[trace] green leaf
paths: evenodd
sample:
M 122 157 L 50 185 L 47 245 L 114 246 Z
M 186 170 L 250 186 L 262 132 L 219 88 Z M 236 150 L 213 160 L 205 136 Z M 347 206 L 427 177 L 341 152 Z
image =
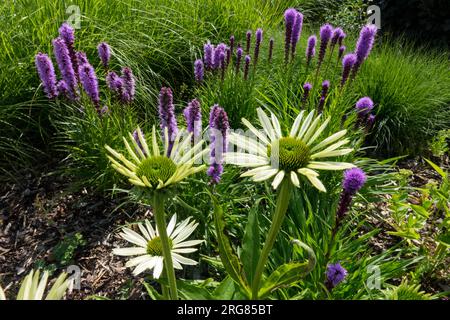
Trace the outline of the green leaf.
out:
M 157 291 L 153 286 L 146 282 L 144 282 L 144 286 L 146 289 L 149 296 L 152 300 L 164 300 L 164 299 Z
M 429 165 L 433 167 L 434 170 L 438 173 L 444 178 L 446 179 L 447 178 L 447 174 L 437 165 L 435 164 L 431 161 L 427 159 L 424 160 L 429 164 Z
M 411 204 L 411 207 L 416 213 L 425 218 L 428 218 L 430 214 L 424 207 L 417 205 Z
M 219 254 L 221 258 L 223 264 L 227 272 L 232 279 L 243 288 L 243 290 L 250 294 L 250 290 L 248 285 L 243 274 L 243 268 L 238 257 L 234 252 L 228 239 L 224 233 L 224 228 L 225 224 L 223 220 L 223 210 L 214 196 L 210 194 L 213 203 L 214 209 L 214 219 L 217 239 L 219 247 Z
M 250 211 L 249 213 L 248 220 L 245 230 L 242 247 L 241 259 L 246 277 L 248 283 L 253 283 L 254 274 L 257 266 L 260 254 L 260 233 L 257 209 L 261 200 L 258 200 Z
M 219 300 L 232 300 L 235 293 L 236 292 L 235 283 L 231 277 L 227 276 L 214 291 L 212 294 L 213 298 Z
M 213 300 L 212 296 L 207 289 L 201 286 L 190 284 L 185 281 L 181 280 L 177 280 L 177 285 L 179 296 L 186 300 Z
M 288 286 L 294 283 L 299 281 L 308 274 L 312 271 L 315 266 L 316 262 L 316 258 L 315 254 L 312 249 L 305 244 L 297 240 L 293 240 L 292 242 L 297 245 L 300 246 L 306 250 L 308 254 L 308 262 L 293 262 L 284 264 L 279 267 L 265 280 L 263 285 L 259 292 L 258 296 L 262 299 L 264 298 L 277 289 L 284 286 Z

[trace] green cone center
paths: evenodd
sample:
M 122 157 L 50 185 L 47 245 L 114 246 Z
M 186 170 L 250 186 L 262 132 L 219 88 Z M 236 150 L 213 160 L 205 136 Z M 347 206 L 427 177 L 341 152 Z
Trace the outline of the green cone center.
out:
M 148 240 L 147 247 L 147 253 L 152 256 L 163 256 L 162 242 L 159 236 L 156 236 L 156 237 L 149 241 Z M 173 246 L 172 239 L 169 238 L 169 247 L 171 250 Z
M 310 160 L 310 152 L 309 148 L 302 140 L 291 137 L 285 137 L 280 139 L 273 142 L 267 149 L 268 156 L 271 158 L 271 162 L 273 166 L 278 164 L 279 168 L 287 172 L 292 171 L 296 171 L 301 168 L 306 167 Z
M 176 169 L 176 164 L 169 158 L 162 156 L 153 157 L 147 158 L 141 162 L 137 169 L 136 173 L 138 177 L 145 176 L 152 185 L 153 186 L 157 185 L 160 181 L 165 182 L 175 173 Z

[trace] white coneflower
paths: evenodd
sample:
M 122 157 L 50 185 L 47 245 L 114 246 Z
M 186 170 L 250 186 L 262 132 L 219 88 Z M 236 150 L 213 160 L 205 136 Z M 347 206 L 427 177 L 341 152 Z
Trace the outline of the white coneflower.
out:
M 107 156 L 112 163 L 112 167 L 122 174 L 128 177 L 130 182 L 135 185 L 143 187 L 147 187 L 155 190 L 164 188 L 170 185 L 175 184 L 188 176 L 205 169 L 206 165 L 194 166 L 195 162 L 209 152 L 209 149 L 201 150 L 204 141 L 202 140 L 192 147 L 191 142 L 192 133 L 183 138 L 184 130 L 179 131 L 174 141 L 170 156 L 168 151 L 169 145 L 167 130 L 166 131 L 164 145 L 164 151 L 161 155 L 155 128 L 154 126 L 152 132 L 151 146 L 149 147 L 140 128 L 138 128 L 134 136 L 130 133 L 129 135 L 134 151 L 125 137 L 123 139 L 127 150 L 131 159 L 127 159 L 125 156 L 106 145 L 105 147 L 112 156 Z
M 153 277 L 158 280 L 163 269 L 164 262 L 162 244 L 158 231 L 151 224 L 147 219 L 144 223 L 137 224 L 142 235 L 128 228 L 124 227 L 119 236 L 138 247 L 117 248 L 113 250 L 114 254 L 122 256 L 137 256 L 126 262 L 126 267 L 135 267 L 133 274 L 137 275 L 147 270 L 153 270 Z M 167 232 L 169 239 L 170 249 L 174 269 L 182 269 L 182 264 L 187 265 L 196 265 L 198 262 L 180 255 L 194 252 L 198 249 L 192 247 L 204 242 L 203 240 L 191 240 L 185 241 L 193 232 L 199 224 L 189 218 L 176 225 L 176 215 L 173 215 L 167 227 Z
M 343 139 L 347 130 L 340 131 L 324 139 L 318 139 L 331 119 L 329 118 L 320 124 L 320 115 L 315 118 L 313 110 L 304 118 L 304 110 L 298 115 L 288 136 L 283 136 L 279 122 L 276 116 L 272 113 L 270 119 L 262 109 L 258 107 L 257 112 L 263 132 L 259 131 L 246 119 L 241 120 L 259 140 L 234 133 L 230 134 L 229 141 L 249 153 L 231 152 L 225 154 L 226 163 L 253 168 L 241 175 L 245 177 L 250 177 L 254 181 L 265 181 L 273 178 L 272 186 L 276 189 L 285 177 L 289 178 L 294 186 L 299 187 L 300 183 L 299 176 L 305 176 L 317 190 L 325 192 L 325 187 L 318 178 L 319 174 L 316 170 L 342 170 L 354 167 L 352 163 L 327 161 L 321 161 L 321 159 L 345 155 L 350 153 L 354 149 L 341 147 L 349 143 L 349 139 Z
M 40 270 L 34 271 L 33 269 L 23 280 L 17 296 L 17 300 L 42 300 L 43 298 L 49 276 L 49 272 L 46 270 L 40 278 Z M 71 282 L 71 281 L 67 279 L 67 273 L 60 273 L 62 274 L 58 277 L 45 298 L 45 300 L 58 300 L 62 299 Z M 1 287 L 0 288 L 0 300 L 6 300 L 6 297 Z

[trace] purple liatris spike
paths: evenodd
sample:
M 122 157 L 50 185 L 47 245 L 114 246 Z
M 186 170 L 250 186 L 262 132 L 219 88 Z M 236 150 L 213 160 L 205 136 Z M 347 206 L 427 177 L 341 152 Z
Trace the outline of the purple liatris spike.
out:
M 208 70 L 212 69 L 213 65 L 213 56 L 214 46 L 209 43 L 208 43 L 204 45 L 204 64 L 206 69 Z
M 58 95 L 67 96 L 69 91 L 68 88 L 68 87 L 64 80 L 59 80 L 57 84 Z
M 214 48 L 213 61 L 213 69 L 219 69 L 221 66 L 221 60 L 220 58 L 221 54 L 225 54 L 226 45 L 222 43 L 220 43 Z
M 169 144 L 168 149 L 168 154 L 170 155 L 176 135 L 178 134 L 178 130 L 177 121 L 175 115 L 175 109 L 173 103 L 173 97 L 172 90 L 166 87 L 162 87 L 160 91 L 159 98 L 159 111 L 160 125 L 162 132 L 164 138 L 165 134 L 166 127 L 167 128 Z
M 289 55 L 292 37 L 292 31 L 298 11 L 292 8 L 288 8 L 284 13 L 285 27 L 285 63 L 287 64 L 289 59 Z
M 324 111 L 323 110 L 328 93 L 330 86 L 330 82 L 329 80 L 325 80 L 322 84 L 322 90 L 321 97 L 319 101 L 318 110 L 318 114 L 320 114 Z
M 125 67 L 123 68 L 122 69 L 122 75 L 124 94 L 124 101 L 129 102 L 133 101 L 135 94 L 135 81 L 134 76 L 130 68 L 129 67 Z
M 271 63 L 273 55 L 273 54 L 274 39 L 270 37 L 269 45 L 269 54 L 268 59 L 269 63 Z
M 349 169 L 344 172 L 344 178 L 342 183 L 343 189 L 337 211 L 336 216 L 337 221 L 339 226 L 339 221 L 344 217 L 345 213 L 349 210 L 352 199 L 355 194 L 362 188 L 365 183 L 367 179 L 364 171 L 360 169 L 355 167 L 356 168 Z
M 196 99 L 195 99 L 190 102 L 189 102 L 188 106 L 184 109 L 183 113 L 187 126 L 187 130 L 188 132 L 193 134 L 192 138 L 192 142 L 193 141 L 197 140 L 195 139 L 201 136 L 202 126 L 201 117 L 202 119 L 201 113 L 200 102 Z
M 377 31 L 376 25 L 367 25 L 362 28 L 360 32 L 359 38 L 356 45 L 356 49 L 355 53 L 357 58 L 354 67 L 353 66 L 352 78 L 354 78 L 359 69 L 362 64 L 366 59 L 370 53 L 372 49 Z
M 68 23 L 63 23 L 59 29 L 59 35 L 61 39 L 65 42 L 67 48 L 72 64 L 76 77 L 78 77 L 78 67 L 79 65 L 76 57 L 76 53 L 74 47 L 74 43 L 75 39 L 74 30 Z
M 76 99 L 77 95 L 77 81 L 71 58 L 70 57 L 68 49 L 66 44 L 62 38 L 57 38 L 52 41 L 55 56 L 60 71 L 63 79 L 66 83 L 69 89 L 69 95 L 71 99 Z
M 249 54 L 250 50 L 251 40 L 252 33 L 250 30 L 246 32 L 246 54 Z
M 366 116 L 371 112 L 374 106 L 374 104 L 372 100 L 368 97 L 364 97 L 360 99 L 359 99 L 356 104 L 356 109 L 358 113 L 358 115 L 365 117 Z
M 226 66 L 228 66 L 230 64 L 231 60 L 231 51 L 230 47 L 227 47 L 225 51 L 226 57 Z
M 229 123 L 227 114 L 224 109 L 215 104 L 211 110 L 209 126 L 210 126 L 210 138 L 211 142 L 210 147 L 211 156 L 210 163 L 210 167 L 206 173 L 211 177 L 211 184 L 215 184 L 219 183 L 221 175 L 223 172 L 223 154 L 227 152 L 227 148 L 228 142 L 227 138 L 229 127 Z
M 81 64 L 89 63 L 85 52 L 79 51 L 80 52 L 76 52 L 76 58 L 78 65 L 83 65 Z
M 245 58 L 244 76 L 244 80 L 247 80 L 248 79 L 249 71 L 249 67 L 251 59 L 249 55 L 246 55 Z
M 342 61 L 343 69 L 341 81 L 341 86 L 344 86 L 348 79 L 350 72 L 356 61 L 356 55 L 351 53 L 352 54 L 349 54 L 345 55 Z
M 203 62 L 201 59 L 197 59 L 194 64 L 194 68 L 195 80 L 199 83 L 201 83 L 203 81 L 204 75 L 204 67 Z
M 373 127 L 375 123 L 376 117 L 375 115 L 371 114 L 367 117 L 367 119 L 366 126 L 367 130 L 371 130 Z
M 143 129 L 137 128 L 139 129 L 134 130 L 133 135 L 132 133 L 133 138 L 137 145 L 139 149 L 142 153 L 144 156 L 148 156 L 142 144 L 140 139 L 139 138 L 139 134 L 140 133 L 145 140 L 145 138 L 144 134 L 142 130 Z M 136 150 L 137 154 L 139 154 L 141 153 L 137 151 L 139 150 Z M 138 130 L 140 130 L 140 132 L 138 133 Z
M 307 65 L 309 65 L 312 59 L 315 55 L 315 50 L 317 39 L 315 35 L 313 35 L 309 37 L 307 43 L 306 55 L 307 61 Z
M 233 54 L 234 50 L 235 38 L 233 34 L 231 37 L 230 35 L 229 43 L 230 53 Z
M 339 28 L 335 28 L 333 31 L 331 39 L 331 46 L 334 48 L 339 41 L 339 40 L 344 33 L 342 29 L 338 27 Z
M 291 43 L 291 51 L 292 59 L 294 58 L 296 50 L 296 47 L 302 31 L 303 21 L 303 15 L 299 12 L 297 12 L 296 15 L 295 21 L 292 28 Z
M 58 94 L 57 86 L 56 81 L 56 76 L 53 64 L 51 60 L 48 55 L 42 53 L 38 53 L 35 57 L 35 62 L 38 73 L 43 86 L 44 91 L 49 99 L 55 98 Z
M 105 68 L 108 68 L 109 63 L 111 55 L 110 49 L 109 45 L 105 42 L 102 42 L 97 46 L 99 57 L 102 63 Z
M 111 91 L 116 93 L 121 101 L 121 102 L 126 103 L 130 102 L 129 101 L 129 95 L 124 92 L 124 84 L 123 79 L 116 74 L 116 73 L 111 71 L 110 73 L 109 71 L 106 77 L 106 82 L 108 86 L 108 87 Z
M 318 60 L 318 67 L 319 69 L 325 57 L 327 47 L 332 35 L 333 29 L 333 28 L 330 24 L 326 24 L 321 27 L 320 32 L 320 46 Z
M 263 31 L 260 27 L 259 29 L 257 29 L 255 38 L 256 38 L 255 44 L 254 55 L 254 66 L 256 67 L 259 55 L 260 47 L 262 40 L 263 35 Z
M 238 47 L 236 51 L 236 73 L 238 73 L 240 69 L 240 65 L 243 53 L 243 49 L 238 45 Z
M 303 85 L 303 92 L 304 90 L 303 94 L 302 103 L 304 104 L 307 100 L 309 96 L 309 94 L 312 88 L 312 85 L 308 82 Z
M 224 52 L 220 52 L 219 59 L 221 74 L 221 80 L 223 81 L 224 79 L 226 66 L 225 63 L 225 54 Z
M 90 64 L 84 64 L 79 67 L 79 71 L 80 81 L 85 91 L 92 101 L 99 112 L 100 104 L 98 81 L 95 72 L 93 68 Z
M 338 61 L 341 60 L 342 57 L 345 52 L 346 48 L 343 44 L 342 46 L 339 47 L 338 56 Z
M 346 33 L 342 31 L 340 35 L 339 34 L 338 42 L 339 46 L 342 46 L 343 45 L 343 41 L 346 37 Z
M 326 283 L 325 283 L 328 290 L 331 290 L 344 280 L 347 275 L 347 270 L 340 265 L 339 263 L 334 263 L 336 264 L 329 264 L 327 265 L 326 276 Z

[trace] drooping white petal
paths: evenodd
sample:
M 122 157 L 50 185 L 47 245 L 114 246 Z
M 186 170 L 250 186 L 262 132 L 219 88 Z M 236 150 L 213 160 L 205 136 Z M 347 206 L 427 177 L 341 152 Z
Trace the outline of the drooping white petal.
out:
M 197 262 L 193 260 L 180 255 L 176 253 L 172 253 L 172 258 L 176 260 L 182 264 L 187 265 L 195 265 L 199 264 Z
M 267 148 L 260 143 L 250 137 L 246 136 L 244 136 L 234 133 L 230 133 L 229 138 L 229 142 L 237 146 L 238 148 L 243 149 L 247 151 L 252 154 L 259 155 L 263 155 L 267 154 Z
M 131 259 L 127 262 L 125 266 L 129 268 L 155 260 L 154 259 L 154 257 L 147 255 L 142 255 Z M 150 269 L 153 265 L 151 264 L 146 264 L 147 268 Z
M 311 155 L 311 159 L 323 158 L 340 156 L 349 154 L 350 153 L 354 150 L 350 148 L 347 149 L 343 149 L 330 151 L 322 151 Z
M 180 248 L 176 249 L 172 249 L 172 252 L 179 253 L 190 253 L 195 252 L 199 249 L 195 248 Z
M 310 175 L 306 175 L 306 176 L 313 186 L 317 188 L 319 191 L 326 192 L 326 189 L 322 183 L 316 176 Z
M 281 171 L 279 171 L 277 175 L 275 177 L 273 183 L 272 181 L 272 186 L 274 189 L 278 189 L 277 188 L 282 181 L 285 175 L 285 173 L 282 169 Z
M 338 140 L 344 136 L 347 132 L 348 131 L 344 129 L 328 137 L 316 145 L 312 148 L 311 147 L 311 152 L 313 152 L 322 148 Z
M 157 257 L 154 259 L 156 259 L 154 267 L 153 276 L 155 279 L 159 279 L 160 276 L 162 272 L 163 268 L 163 258 L 161 257 Z
M 202 243 L 206 241 L 202 240 L 190 240 L 188 241 L 183 242 L 176 244 L 174 244 L 173 248 L 178 249 L 176 248 L 181 248 L 185 247 L 194 246 Z
M 121 256 L 132 256 L 137 255 L 146 254 L 146 249 L 142 247 L 129 247 L 125 248 L 114 248 L 113 250 L 113 254 Z
M 270 165 L 266 165 L 268 166 L 263 166 L 252 169 L 245 172 L 240 175 L 242 177 L 249 177 L 254 175 L 262 171 L 264 171 L 268 170 L 272 168 Z
M 299 187 L 300 185 L 300 183 L 296 172 L 295 171 L 291 171 L 290 175 L 292 183 L 295 185 L 293 186 Z
M 308 164 L 308 168 L 322 170 L 344 170 L 349 169 L 355 167 L 353 164 L 344 162 L 315 162 L 313 161 Z
M 174 214 L 171 219 L 167 227 L 167 233 L 169 237 L 171 236 L 172 232 L 173 231 L 176 224 L 176 214 Z
M 270 160 L 266 157 L 243 153 L 231 152 L 233 153 L 225 153 L 224 155 L 224 159 L 226 163 L 231 164 L 247 167 L 252 167 L 269 164 Z
M 252 180 L 256 182 L 264 181 L 269 179 L 278 173 L 279 170 L 277 169 L 269 169 L 256 173 L 257 174 L 253 175 Z
M 319 175 L 316 171 L 306 168 L 300 168 L 302 169 L 298 169 L 297 172 L 303 175 L 319 176 Z
M 139 246 L 141 246 L 146 247 L 147 243 L 147 241 L 140 235 L 134 231 L 128 228 L 124 228 L 122 229 L 123 233 L 120 234 L 124 239 Z

